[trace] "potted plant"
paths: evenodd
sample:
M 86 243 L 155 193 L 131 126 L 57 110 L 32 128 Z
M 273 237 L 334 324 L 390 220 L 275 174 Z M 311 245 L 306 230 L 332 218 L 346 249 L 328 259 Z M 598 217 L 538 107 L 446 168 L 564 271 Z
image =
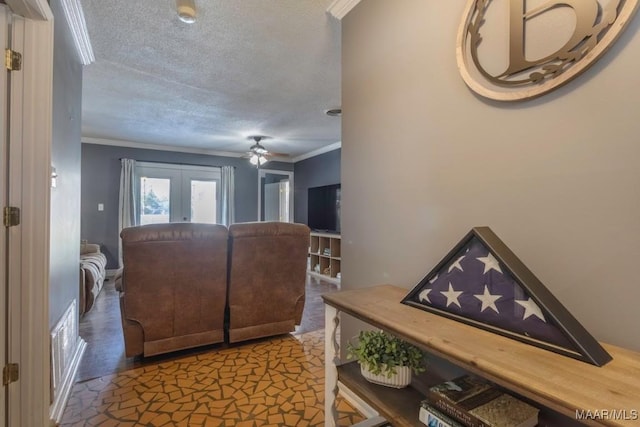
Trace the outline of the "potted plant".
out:
M 369 382 L 397 388 L 406 387 L 411 381 L 411 372 L 418 373 L 425 371 L 424 360 L 424 353 L 416 347 L 398 338 L 383 331 L 360 331 L 357 344 L 349 343 L 347 347 L 348 357 L 356 359 L 360 365 L 362 374 Z

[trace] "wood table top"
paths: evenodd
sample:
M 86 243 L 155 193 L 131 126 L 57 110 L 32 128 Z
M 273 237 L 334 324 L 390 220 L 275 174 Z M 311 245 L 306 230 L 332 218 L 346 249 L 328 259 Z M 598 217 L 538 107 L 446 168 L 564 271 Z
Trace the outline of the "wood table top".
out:
M 600 367 L 565 356 L 400 303 L 407 293 L 407 289 L 389 285 L 379 285 L 374 287 L 344 291 L 323 295 L 325 303 L 374 326 L 395 334 L 431 353 L 444 358 L 461 367 L 572 418 L 576 418 L 576 411 L 584 411 L 594 419 L 583 420 L 587 425 L 640 426 L 640 353 L 607 344 L 601 344 L 614 360 Z

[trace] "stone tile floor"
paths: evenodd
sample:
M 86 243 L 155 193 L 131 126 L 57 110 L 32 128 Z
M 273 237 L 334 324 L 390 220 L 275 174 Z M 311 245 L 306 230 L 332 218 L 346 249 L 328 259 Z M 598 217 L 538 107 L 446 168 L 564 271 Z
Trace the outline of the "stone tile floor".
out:
M 221 349 L 124 371 L 75 384 L 60 426 L 304 426 L 324 426 L 324 331 L 320 330 L 294 336 L 288 335 L 248 343 L 239 347 Z M 364 418 L 345 401 L 339 399 L 339 426 L 348 426 L 360 421 Z
M 124 341 L 122 330 L 119 297 L 111 277 L 105 284 L 92 309 L 81 318 L 79 325 L 80 336 L 87 342 L 87 348 L 81 361 L 75 381 L 79 382 L 116 373 L 122 371 L 149 365 L 154 365 L 165 361 L 206 352 L 215 351 L 226 346 L 218 344 L 151 357 L 143 358 L 125 358 Z M 305 304 L 301 325 L 295 330 L 294 335 L 310 332 L 324 328 L 324 304 L 320 295 L 340 290 L 338 286 L 309 276 L 306 283 Z

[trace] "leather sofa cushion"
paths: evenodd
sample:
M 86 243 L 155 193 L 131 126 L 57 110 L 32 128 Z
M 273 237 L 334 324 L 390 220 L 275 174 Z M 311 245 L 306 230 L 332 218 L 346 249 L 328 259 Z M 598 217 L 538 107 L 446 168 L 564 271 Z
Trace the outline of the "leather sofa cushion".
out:
M 140 325 L 144 336 L 145 355 L 223 341 L 224 313 L 226 298 L 227 256 L 227 228 L 221 225 L 185 223 L 142 225 L 125 229 L 121 233 L 123 244 L 123 258 L 122 287 L 124 291 L 121 302 L 123 321 Z M 189 339 L 179 339 L 179 337 L 192 337 Z

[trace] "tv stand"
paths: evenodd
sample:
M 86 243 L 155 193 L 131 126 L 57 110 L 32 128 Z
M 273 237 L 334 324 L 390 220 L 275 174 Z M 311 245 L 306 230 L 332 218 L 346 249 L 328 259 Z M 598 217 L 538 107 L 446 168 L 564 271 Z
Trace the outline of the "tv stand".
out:
M 340 284 L 341 260 L 341 235 L 314 231 L 310 233 L 309 261 L 308 274 L 326 281 L 336 284 Z

